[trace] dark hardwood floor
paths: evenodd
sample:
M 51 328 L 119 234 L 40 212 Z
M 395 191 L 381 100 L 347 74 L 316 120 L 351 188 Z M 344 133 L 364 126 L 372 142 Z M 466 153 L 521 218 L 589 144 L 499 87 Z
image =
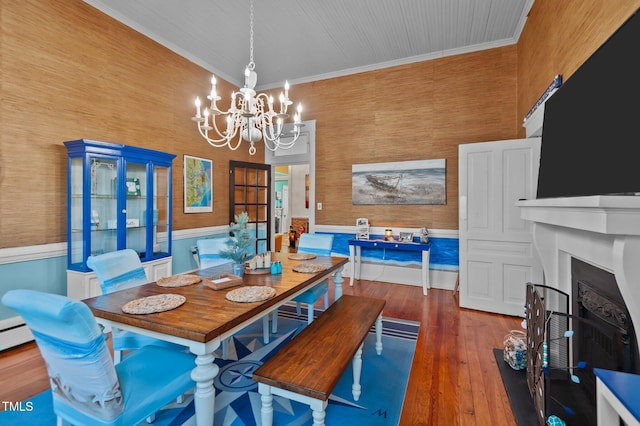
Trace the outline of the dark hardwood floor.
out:
M 493 354 L 492 348 L 502 348 L 504 336 L 512 329 L 519 329 L 521 318 L 511 317 L 458 308 L 457 295 L 447 290 L 432 289 L 426 298 L 419 287 L 360 280 L 350 287 L 346 278 L 343 285 L 344 293 L 386 299 L 385 316 L 419 321 L 421 326 L 400 422 L 402 426 L 431 425 L 435 426 L 466 425 L 514 426 L 515 422 Z M 30 397 L 48 388 L 48 380 L 45 367 L 37 348 L 32 342 L 0 353 L 0 401 L 19 401 Z

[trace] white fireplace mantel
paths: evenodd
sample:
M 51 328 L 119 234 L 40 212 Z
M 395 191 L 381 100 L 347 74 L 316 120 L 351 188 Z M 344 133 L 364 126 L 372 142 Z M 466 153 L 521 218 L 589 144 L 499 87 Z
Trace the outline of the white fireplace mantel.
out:
M 640 329 L 640 196 L 588 196 L 584 197 L 556 198 L 517 201 L 516 205 L 520 208 L 521 218 L 533 222 L 532 230 L 534 243 L 542 264 L 546 285 L 557 288 L 571 296 L 571 258 L 575 257 L 613 273 L 630 314 L 636 330 L 636 339 Z
M 515 204 L 521 208 L 521 218 L 536 222 L 605 234 L 630 235 L 640 235 L 640 196 L 588 196 L 584 197 L 554 198 L 519 201 Z

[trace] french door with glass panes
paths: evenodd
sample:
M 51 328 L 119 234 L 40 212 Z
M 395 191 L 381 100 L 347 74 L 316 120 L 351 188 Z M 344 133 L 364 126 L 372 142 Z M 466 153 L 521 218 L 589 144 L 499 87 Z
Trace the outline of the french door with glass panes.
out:
M 236 161 L 230 161 L 230 186 L 229 190 L 230 198 L 230 209 L 229 214 L 230 222 L 235 220 L 235 216 L 247 211 L 249 219 L 248 228 L 252 230 L 256 239 L 255 246 L 255 254 L 263 253 L 270 250 L 271 230 L 271 165 Z

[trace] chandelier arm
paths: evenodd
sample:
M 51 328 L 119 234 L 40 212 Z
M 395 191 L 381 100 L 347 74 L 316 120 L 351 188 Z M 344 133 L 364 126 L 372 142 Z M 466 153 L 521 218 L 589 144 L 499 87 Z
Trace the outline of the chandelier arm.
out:
M 280 138 L 270 139 L 265 138 L 264 143 L 267 149 L 271 151 L 275 151 L 277 149 L 282 149 L 284 150 L 292 148 L 298 139 L 300 135 L 300 128 L 296 126 L 296 128 L 293 139 L 289 142 L 281 142 Z
M 217 123 L 215 119 L 212 119 L 212 123 L 215 130 L 218 136 L 222 137 L 221 138 L 220 140 L 225 140 L 230 141 L 235 135 L 235 131 L 231 134 L 226 134 L 226 130 L 225 132 L 219 131 L 221 130 L 217 127 Z M 223 115 L 227 115 L 229 114 L 225 114 Z
M 225 138 L 217 139 L 213 139 L 208 136 L 208 130 L 203 131 L 203 126 L 199 124 L 198 127 L 199 132 L 202 137 L 211 145 L 215 147 L 223 147 L 228 144 L 228 142 Z

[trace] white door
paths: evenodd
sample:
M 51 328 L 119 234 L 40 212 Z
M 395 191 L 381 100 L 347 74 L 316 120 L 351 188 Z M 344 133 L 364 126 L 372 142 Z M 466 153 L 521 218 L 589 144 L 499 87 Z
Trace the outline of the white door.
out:
M 525 287 L 527 282 L 542 282 L 542 268 L 532 241 L 531 222 L 520 219 L 520 210 L 514 205 L 518 199 L 535 199 L 540 151 L 540 138 L 520 139 L 459 145 L 459 204 L 460 306 L 491 312 L 524 317 Z

